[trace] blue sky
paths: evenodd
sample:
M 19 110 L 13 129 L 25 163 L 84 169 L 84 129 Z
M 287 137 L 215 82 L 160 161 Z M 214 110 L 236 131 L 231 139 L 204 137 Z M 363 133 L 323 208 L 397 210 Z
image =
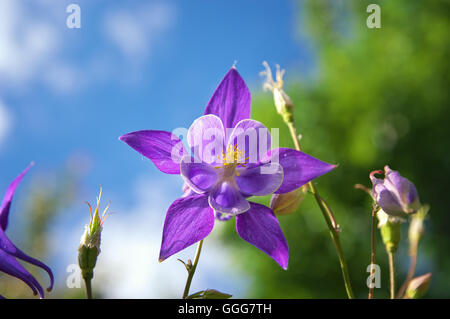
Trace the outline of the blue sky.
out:
M 253 93 L 261 91 L 262 80 L 257 74 L 263 69 L 261 64 L 264 59 L 272 64 L 277 63 L 288 69 L 297 72 L 308 72 L 311 68 L 311 48 L 298 32 L 298 4 L 293 1 L 67 1 L 34 1 L 1 0 L 0 8 L 0 189 L 5 189 L 10 181 L 31 161 L 37 163 L 30 174 L 61 167 L 71 157 L 88 159 L 90 169 L 83 181 L 84 194 L 93 200 L 99 184 L 103 186 L 106 198 L 112 201 L 113 210 L 121 212 L 120 217 L 113 216 L 108 222 L 120 233 L 119 220 L 124 223 L 146 215 L 141 201 L 151 195 L 149 191 L 143 195 L 140 187 L 154 189 L 154 185 L 163 185 L 156 207 L 161 208 L 153 213 L 164 215 L 164 209 L 177 197 L 181 181 L 176 177 L 163 175 L 149 162 L 117 139 L 126 132 L 144 129 L 172 130 L 178 127 L 188 127 L 195 118 L 202 114 L 210 96 L 221 79 L 234 62 Z M 81 6 L 81 29 L 67 29 L 65 6 L 75 2 Z M 154 236 L 159 242 L 162 218 L 155 219 Z M 74 237 L 81 235 L 82 228 L 73 230 Z M 81 200 L 75 209 L 85 210 Z M 85 222 L 80 214 L 79 223 Z

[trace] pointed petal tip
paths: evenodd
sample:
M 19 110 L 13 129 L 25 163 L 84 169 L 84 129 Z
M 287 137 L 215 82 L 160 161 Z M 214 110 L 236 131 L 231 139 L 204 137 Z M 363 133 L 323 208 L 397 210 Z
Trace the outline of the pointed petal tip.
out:
M 126 142 L 127 136 L 129 134 L 125 134 L 120 136 L 119 136 L 118 140 L 125 142 Z
M 159 257 L 158 262 L 161 263 L 165 260 L 165 258 Z

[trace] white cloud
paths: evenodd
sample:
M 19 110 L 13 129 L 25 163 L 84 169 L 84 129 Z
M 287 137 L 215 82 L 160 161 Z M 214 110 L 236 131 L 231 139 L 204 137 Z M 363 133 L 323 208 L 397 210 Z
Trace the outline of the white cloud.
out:
M 59 34 L 55 25 L 49 17 L 40 17 L 22 3 L 15 0 L 1 0 L 0 5 L 0 80 L 3 84 L 23 85 L 32 80 L 41 73 L 48 62 L 51 61 L 60 46 Z
M 140 61 L 146 58 L 155 45 L 156 40 L 160 37 L 173 25 L 175 18 L 175 9 L 172 5 L 161 2 L 157 2 L 140 6 L 132 9 L 122 9 L 110 12 L 105 16 L 104 25 L 106 35 L 110 40 L 122 53 L 127 58 L 131 61 Z
M 1 101 L 0 102 L 0 147 L 10 130 L 11 126 L 12 117 L 9 112 Z

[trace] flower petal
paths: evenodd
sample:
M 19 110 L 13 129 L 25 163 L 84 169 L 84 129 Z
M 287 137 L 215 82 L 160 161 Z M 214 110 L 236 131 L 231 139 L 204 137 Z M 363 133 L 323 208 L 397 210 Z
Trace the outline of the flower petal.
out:
M 189 246 L 205 238 L 212 231 L 214 224 L 214 215 L 213 211 L 208 204 L 208 197 L 205 195 L 196 195 L 178 199 L 170 206 L 167 212 L 163 230 L 162 241 L 159 260 L 162 261 Z
M 245 119 L 240 121 L 232 131 L 228 138 L 227 145 L 236 146 L 241 151 L 245 153 L 245 157 L 249 163 L 258 163 L 267 153 L 271 148 L 271 135 L 267 128 L 260 122 L 250 119 Z
M 29 170 L 34 164 L 32 161 L 26 169 L 13 180 L 9 186 L 4 196 L 1 207 L 0 208 L 0 227 L 3 231 L 7 229 L 8 224 L 8 220 L 11 203 L 16 189 L 18 185 Z
M 226 214 L 231 214 L 235 215 L 243 213 L 250 209 L 250 205 L 240 192 L 237 185 L 230 180 L 226 180 L 217 185 L 216 188 L 211 191 L 209 195 L 209 204 L 215 211 Z
M 287 242 L 280 227 L 277 219 L 271 209 L 263 205 L 255 203 L 250 203 L 251 209 L 243 214 L 237 215 L 236 218 L 236 229 L 240 237 L 264 252 L 277 262 L 285 270 L 288 268 L 289 250 Z
M 279 194 L 289 192 L 302 186 L 312 180 L 334 169 L 336 166 L 321 161 L 300 151 L 287 148 L 278 148 L 270 151 L 265 157 L 264 161 L 278 162 L 283 168 L 284 177 L 283 182 L 279 189 L 274 193 Z
M 2 230 L 0 230 L 0 249 L 4 251 L 12 256 L 16 257 L 34 265 L 41 268 L 47 272 L 50 278 L 50 284 L 47 290 L 49 291 L 52 290 L 54 282 L 54 277 L 51 269 L 46 265 L 38 260 L 33 258 L 29 256 L 24 253 L 14 245 Z
M 180 173 L 188 186 L 197 193 L 204 193 L 212 189 L 217 183 L 219 175 L 217 169 L 208 164 L 202 162 L 200 163 L 195 163 L 194 159 L 190 156 L 184 156 L 181 163 Z
M 404 204 L 406 210 L 411 204 L 414 206 L 420 206 L 417 190 L 413 183 L 406 178 L 402 176 L 396 171 L 391 170 L 388 165 L 385 168 L 385 177 L 384 184 L 386 187 L 388 189 L 398 197 L 400 201 Z
M 204 162 L 210 164 L 218 162 L 218 156 L 221 157 L 224 150 L 224 146 L 225 134 L 223 125 L 221 119 L 215 115 L 209 114 L 200 117 L 194 121 L 188 131 L 187 139 L 195 158 L 199 159 Z
M 268 163 L 256 166 L 252 166 L 248 168 L 238 168 L 239 175 L 235 175 L 235 180 L 241 192 L 246 195 L 261 196 L 272 194 L 282 185 L 283 179 L 283 169 L 281 165 L 277 163 Z
M 169 132 L 152 130 L 143 130 L 140 131 L 129 133 L 122 136 L 119 139 L 127 144 L 135 150 L 152 161 L 160 171 L 169 174 L 180 174 L 180 163 L 183 156 L 187 154 L 182 142 L 177 136 Z
M 234 215 L 230 214 L 225 214 L 215 211 L 215 218 L 220 221 L 227 221 L 231 219 Z
M 394 216 L 404 216 L 404 211 L 403 207 L 399 201 L 386 187 L 383 183 L 376 183 L 373 188 L 373 192 L 376 197 L 376 201 L 386 214 Z
M 0 248 L 0 271 L 15 277 L 21 280 L 27 284 L 32 290 L 34 294 L 39 294 L 41 298 L 44 298 L 44 292 L 40 284 L 15 258 L 4 251 Z
M 233 66 L 222 80 L 208 103 L 204 114 L 215 114 L 221 119 L 225 128 L 234 128 L 239 121 L 250 117 L 250 106 L 251 98 L 249 90 L 247 86 L 237 70 Z

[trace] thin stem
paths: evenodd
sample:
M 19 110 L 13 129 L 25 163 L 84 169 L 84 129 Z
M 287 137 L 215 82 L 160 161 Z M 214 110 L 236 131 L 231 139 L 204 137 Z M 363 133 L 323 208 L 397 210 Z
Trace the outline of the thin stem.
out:
M 86 291 L 87 299 L 93 299 L 92 292 L 91 279 L 86 279 L 85 277 L 84 282 L 85 280 Z
M 349 299 L 355 298 L 352 289 L 350 279 L 348 272 L 348 268 L 345 260 L 344 255 L 340 241 L 339 233 L 339 229 L 331 209 L 324 199 L 320 196 L 316 188 L 312 182 L 308 182 L 308 186 L 313 194 L 326 222 L 330 232 L 330 234 L 336 248 L 344 281 L 345 288 Z M 301 148 L 299 140 L 297 136 L 296 130 L 293 122 L 286 122 L 296 149 L 301 152 Z
M 388 252 L 389 265 L 390 283 L 390 299 L 395 299 L 395 277 L 394 258 L 394 253 L 389 251 Z
M 297 134 L 296 129 L 293 122 L 288 122 L 287 125 L 288 127 L 292 138 L 296 149 L 299 151 L 301 151 L 301 148 L 299 140 Z
M 412 253 L 410 255 L 410 267 L 405 281 L 399 290 L 396 296 L 397 299 L 402 298 L 410 281 L 411 281 L 414 276 L 416 268 L 417 262 L 417 249 L 413 249 Z
M 188 276 L 184 291 L 182 298 L 182 299 L 186 299 L 186 298 L 189 294 L 190 287 L 193 277 L 195 273 L 196 269 L 198 263 L 202 248 L 203 242 L 203 240 L 201 240 L 198 245 L 197 248 L 194 260 L 194 262 L 188 271 Z
M 375 270 L 374 266 L 376 261 L 376 227 L 377 223 L 376 216 L 377 206 L 378 205 L 374 204 L 372 210 L 372 217 L 371 238 L 371 276 L 374 274 Z M 369 288 L 369 292 L 368 299 L 373 299 L 374 297 L 374 285 L 372 284 Z

